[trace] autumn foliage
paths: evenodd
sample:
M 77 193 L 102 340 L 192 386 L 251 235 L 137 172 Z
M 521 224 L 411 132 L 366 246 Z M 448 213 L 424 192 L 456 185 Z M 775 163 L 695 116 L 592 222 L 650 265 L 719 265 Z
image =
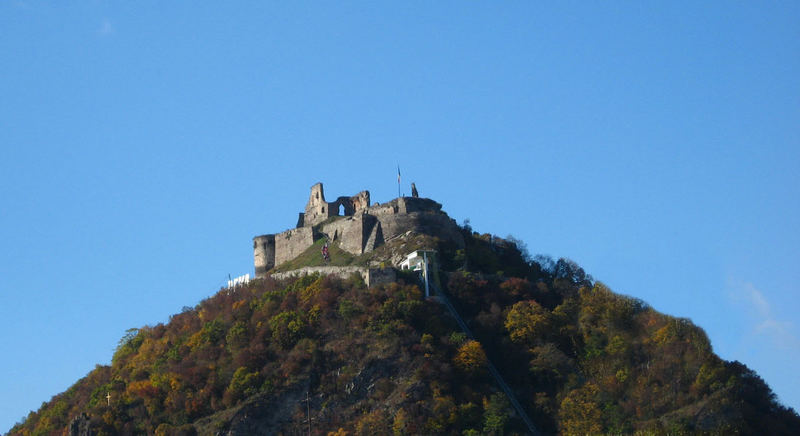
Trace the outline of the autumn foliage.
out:
M 496 366 L 540 431 L 549 434 L 790 434 L 800 427 L 800 419 L 793 410 L 783 407 L 760 377 L 741 363 L 724 361 L 714 354 L 706 334 L 688 320 L 662 315 L 641 301 L 614 293 L 567 259 L 530 258 L 517 241 L 476 234 L 464 226 L 465 248 L 440 247 L 442 285 L 474 334 L 468 337 L 435 299 L 425 299 L 414 278 L 368 289 L 359 277 L 343 280 L 331 277 L 309 276 L 289 281 L 259 280 L 233 290 L 225 290 L 171 317 L 168 323 L 128 330 L 120 341 L 109 366 L 99 366 L 64 392 L 57 395 L 9 432 L 15 435 L 62 434 L 74 418 L 87 414 L 93 434 L 212 434 L 259 424 L 276 433 L 299 434 L 308 431 L 307 415 L 311 414 L 314 434 L 459 434 L 523 434 L 526 429 L 487 371 L 489 360 Z

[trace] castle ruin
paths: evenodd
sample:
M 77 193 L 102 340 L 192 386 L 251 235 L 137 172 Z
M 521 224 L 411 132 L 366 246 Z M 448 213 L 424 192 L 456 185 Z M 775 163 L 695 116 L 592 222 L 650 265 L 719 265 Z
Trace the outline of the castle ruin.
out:
M 300 213 L 295 228 L 276 234 L 267 234 L 254 237 L 254 262 L 256 278 L 264 277 L 272 269 L 298 256 L 320 239 L 325 238 L 353 255 L 360 255 L 371 251 L 388 241 L 409 232 L 428 234 L 453 241 L 463 247 L 463 239 L 454 220 L 441 210 L 442 205 L 428 198 L 410 197 L 400 197 L 383 204 L 371 204 L 369 191 L 363 191 L 351 197 L 343 196 L 331 202 L 326 201 L 322 183 L 311 186 L 311 192 L 304 212 Z

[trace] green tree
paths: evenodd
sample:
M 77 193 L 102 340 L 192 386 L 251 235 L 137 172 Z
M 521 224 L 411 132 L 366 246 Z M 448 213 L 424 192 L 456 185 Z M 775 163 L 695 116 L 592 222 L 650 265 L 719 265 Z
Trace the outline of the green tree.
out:
M 406 411 L 402 408 L 397 411 L 394 417 L 392 428 L 393 434 L 396 436 L 401 436 L 407 434 L 408 420 Z
M 272 337 L 278 344 L 284 348 L 288 348 L 295 344 L 305 333 L 306 324 L 304 320 L 297 312 L 292 311 L 290 312 L 282 312 L 270 319 L 269 323 L 272 333 Z
M 505 429 L 509 419 L 508 411 L 509 403 L 504 394 L 500 393 L 495 393 L 488 400 L 484 398 L 484 426 L 483 430 L 485 434 L 490 435 L 500 436 L 505 433 Z
M 120 362 L 128 356 L 135 352 L 143 342 L 144 338 L 140 333 L 140 329 L 136 328 L 131 328 L 126 330 L 126 331 L 122 338 L 119 340 L 118 345 L 112 358 L 112 364 Z
M 230 404 L 234 404 L 240 400 L 258 392 L 258 388 L 261 383 L 261 378 L 258 372 L 248 372 L 247 368 L 243 367 L 239 367 L 235 372 L 226 392 L 227 399 Z
M 231 351 L 238 349 L 247 345 L 248 340 L 248 336 L 247 327 L 246 323 L 239 321 L 234 324 L 228 331 L 226 335 L 226 341 L 228 349 Z

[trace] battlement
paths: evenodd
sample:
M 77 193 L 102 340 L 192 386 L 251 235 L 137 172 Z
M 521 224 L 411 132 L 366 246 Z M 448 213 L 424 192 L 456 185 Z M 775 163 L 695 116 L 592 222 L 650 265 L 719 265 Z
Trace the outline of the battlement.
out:
M 320 239 L 325 238 L 351 254 L 361 255 L 383 245 L 385 241 L 410 231 L 438 236 L 463 242 L 455 222 L 444 213 L 440 204 L 430 199 L 417 197 L 416 186 L 412 188 L 413 197 L 401 197 L 382 204 L 371 204 L 369 191 L 362 191 L 353 196 L 341 196 L 331 202 L 326 201 L 322 182 L 311 186 L 310 195 L 304 211 L 299 214 L 296 228 L 279 233 L 253 237 L 255 277 L 264 277 L 271 269 L 297 257 Z

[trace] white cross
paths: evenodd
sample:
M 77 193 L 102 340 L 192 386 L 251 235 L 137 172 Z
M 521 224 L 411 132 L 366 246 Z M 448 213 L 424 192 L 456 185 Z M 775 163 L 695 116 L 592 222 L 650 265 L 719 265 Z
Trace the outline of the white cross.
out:
M 108 406 L 110 406 L 110 401 L 111 397 L 110 393 L 111 392 L 107 393 L 106 399 L 107 399 Z

